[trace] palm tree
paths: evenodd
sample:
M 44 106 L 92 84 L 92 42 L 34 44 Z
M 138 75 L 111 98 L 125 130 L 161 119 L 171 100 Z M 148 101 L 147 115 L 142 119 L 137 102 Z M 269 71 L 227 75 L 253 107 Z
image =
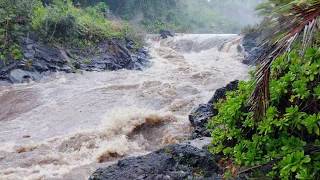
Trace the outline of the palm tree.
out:
M 255 112 L 255 117 L 260 118 L 266 113 L 266 109 L 268 108 L 270 96 L 269 91 L 269 82 L 271 66 L 272 62 L 280 55 L 290 50 L 293 43 L 298 40 L 302 42 L 302 47 L 301 54 L 303 54 L 306 48 L 312 44 L 313 35 L 320 26 L 320 0 L 295 0 L 285 5 L 280 5 L 280 7 L 273 10 L 271 17 L 271 22 L 278 22 L 276 29 L 279 30 L 273 34 L 276 40 L 272 39 L 264 42 L 269 44 L 269 48 L 258 58 L 259 62 L 258 69 L 256 73 L 256 86 L 248 102 L 251 104 L 251 110 Z

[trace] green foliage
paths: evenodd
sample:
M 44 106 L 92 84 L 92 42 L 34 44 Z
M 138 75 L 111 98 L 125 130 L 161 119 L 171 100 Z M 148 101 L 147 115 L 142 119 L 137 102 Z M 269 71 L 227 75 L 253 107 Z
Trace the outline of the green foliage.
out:
M 273 169 L 268 174 L 268 176 L 284 179 L 320 179 L 320 117 L 320 100 L 319 96 L 320 90 L 320 49 L 316 48 L 309 48 L 302 58 L 297 51 L 293 51 L 276 59 L 272 65 L 272 75 L 270 86 L 271 102 L 265 116 L 259 121 L 253 119 L 247 101 L 254 86 L 253 81 L 245 82 L 241 82 L 237 91 L 229 92 L 226 99 L 216 104 L 220 112 L 209 122 L 208 127 L 212 132 L 212 146 L 210 149 L 213 153 L 217 154 L 221 153 L 228 157 L 241 166 L 272 165 Z
M 18 45 L 18 36 L 19 36 L 29 30 L 30 17 L 32 16 L 33 10 L 37 7 L 41 5 L 40 0 L 0 0 L 0 61 L 5 64 L 12 60 L 19 60 L 23 57 L 19 46 Z
M 72 44 L 77 44 L 83 42 L 99 42 L 99 41 L 111 38 L 119 38 L 124 37 L 123 26 L 120 22 L 118 23 L 112 22 L 105 18 L 105 11 L 108 7 L 103 3 L 98 3 L 97 6 L 84 8 L 84 9 L 75 7 L 71 1 L 66 1 L 66 3 L 60 0 L 54 0 L 49 6 L 45 7 L 38 7 L 35 11 L 32 18 L 32 26 L 34 30 L 40 33 L 43 37 L 49 41 L 53 40 L 63 42 L 75 42 Z
M 58 43 L 64 46 L 69 45 L 75 47 L 84 47 L 96 44 L 101 41 L 113 38 L 121 38 L 128 37 L 133 39 L 137 42 L 136 45 L 140 47 L 142 44 L 143 37 L 131 28 L 129 25 L 118 20 L 109 20 L 107 17 L 108 7 L 105 3 L 97 1 L 89 1 L 84 0 L 83 3 L 88 2 L 88 5 L 94 2 L 96 6 L 87 6 L 83 7 L 77 6 L 77 1 L 65 0 L 0 0 L 0 66 L 3 66 L 16 60 L 19 60 L 23 58 L 19 40 L 23 36 L 28 36 L 28 32 L 34 32 L 42 37 L 42 40 L 51 43 Z

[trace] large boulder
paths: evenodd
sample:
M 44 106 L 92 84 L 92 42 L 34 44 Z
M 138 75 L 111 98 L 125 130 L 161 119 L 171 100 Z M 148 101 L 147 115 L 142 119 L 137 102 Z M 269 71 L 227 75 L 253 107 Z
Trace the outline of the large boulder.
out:
M 122 69 L 136 70 L 140 70 L 148 64 L 148 55 L 146 50 L 142 48 L 135 51 L 132 46 L 133 41 L 126 40 L 126 43 L 116 40 L 112 40 L 101 43 L 97 49 L 95 50 L 97 53 L 88 58 L 83 58 L 80 62 L 80 69 L 91 71 L 117 70 Z
M 163 39 L 165 39 L 169 37 L 174 37 L 175 35 L 176 34 L 172 31 L 168 30 L 163 30 L 163 29 L 159 31 L 160 37 Z
M 127 179 L 138 180 L 142 179 L 147 180 L 167 180 L 194 179 L 222 179 L 219 175 L 220 171 L 213 155 L 206 150 L 193 146 L 190 144 L 185 143 L 183 144 L 179 144 L 171 145 L 159 150 L 144 156 L 127 158 L 128 159 L 121 160 L 116 164 L 108 167 L 99 169 L 90 176 L 89 180 L 129 180 Z
M 42 72 L 55 72 L 57 71 L 72 72 L 72 68 L 69 64 L 68 59 L 64 55 L 61 50 L 55 47 L 47 45 L 31 39 L 27 38 L 21 38 L 20 43 L 22 49 L 23 57 L 21 60 L 9 60 L 7 64 L 0 65 L 0 80 L 5 80 L 9 81 L 13 83 L 19 83 L 31 80 L 40 80 Z
M 14 83 L 19 83 L 28 82 L 32 80 L 35 81 L 39 80 L 41 77 L 41 75 L 37 72 L 23 71 L 25 70 L 19 69 L 15 69 L 11 71 L 10 70 L 9 77 L 10 81 Z
M 201 104 L 191 112 L 189 116 L 189 120 L 192 125 L 194 128 L 192 135 L 192 138 L 205 137 L 210 137 L 210 132 L 207 131 L 206 125 L 210 119 L 214 116 L 218 114 L 218 110 L 214 107 L 214 103 L 218 102 L 221 99 L 225 99 L 227 91 L 229 91 L 236 90 L 238 86 L 238 80 L 231 82 L 226 86 L 222 88 L 216 90 L 213 96 L 209 101 L 209 102 L 205 104 Z

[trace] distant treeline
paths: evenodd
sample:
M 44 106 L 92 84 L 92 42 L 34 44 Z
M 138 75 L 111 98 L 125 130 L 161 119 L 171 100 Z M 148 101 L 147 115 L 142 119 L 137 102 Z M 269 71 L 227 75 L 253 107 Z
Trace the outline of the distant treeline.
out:
M 128 21 L 141 26 L 149 32 L 156 32 L 160 29 L 172 29 L 181 32 L 206 33 L 238 33 L 245 26 L 257 22 L 258 18 L 255 14 L 255 7 L 264 0 L 223 0 L 225 1 L 217 0 L 73 0 L 73 2 L 82 6 L 87 6 L 95 4 L 99 2 L 105 2 L 109 7 L 112 13 Z M 50 0 L 43 0 L 48 3 Z

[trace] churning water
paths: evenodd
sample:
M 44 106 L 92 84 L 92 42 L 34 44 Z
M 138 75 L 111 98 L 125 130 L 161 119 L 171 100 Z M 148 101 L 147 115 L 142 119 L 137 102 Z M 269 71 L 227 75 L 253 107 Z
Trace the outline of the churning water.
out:
M 179 35 L 173 38 L 162 40 L 154 36 L 148 37 L 152 66 L 142 71 L 123 70 L 112 72 L 84 72 L 80 74 L 57 74 L 36 83 L 13 85 L 0 87 L 0 179 L 10 179 L 14 180 L 25 179 L 62 179 L 73 180 L 86 179 L 97 167 L 104 167 L 123 157 L 141 155 L 161 147 L 167 144 L 179 142 L 187 137 L 191 129 L 187 117 L 192 108 L 201 103 L 208 101 L 216 89 L 235 79 L 243 79 L 247 77 L 248 67 L 241 63 L 243 55 L 239 46 L 241 37 L 237 35 Z

